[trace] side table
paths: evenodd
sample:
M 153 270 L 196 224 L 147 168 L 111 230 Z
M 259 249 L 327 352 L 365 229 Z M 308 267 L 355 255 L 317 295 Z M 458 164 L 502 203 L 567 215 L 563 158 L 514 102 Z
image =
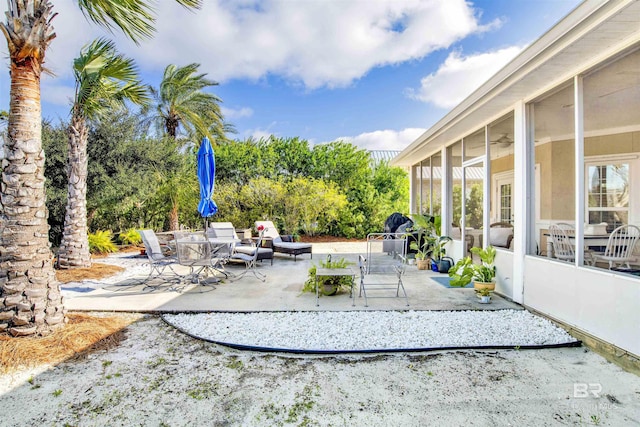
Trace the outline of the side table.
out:
M 316 268 L 316 279 L 315 283 L 316 297 L 316 306 L 319 306 L 319 296 L 318 281 L 318 277 L 341 277 L 345 276 L 347 277 L 351 276 L 350 298 L 352 298 L 352 306 L 355 306 L 355 296 L 353 290 L 354 285 L 355 281 L 355 274 L 349 266 L 345 268 Z

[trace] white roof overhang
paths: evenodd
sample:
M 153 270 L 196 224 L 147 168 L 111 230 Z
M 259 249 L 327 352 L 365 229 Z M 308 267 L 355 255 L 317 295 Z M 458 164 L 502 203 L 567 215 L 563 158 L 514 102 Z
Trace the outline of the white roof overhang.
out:
M 633 0 L 613 1 L 587 0 L 576 8 L 562 20 L 524 50 L 520 54 L 482 85 L 394 158 L 391 164 L 397 166 L 410 166 L 498 118 L 510 111 L 518 101 L 527 102 L 578 74 L 587 70 L 617 53 L 629 48 L 640 41 L 640 2 Z

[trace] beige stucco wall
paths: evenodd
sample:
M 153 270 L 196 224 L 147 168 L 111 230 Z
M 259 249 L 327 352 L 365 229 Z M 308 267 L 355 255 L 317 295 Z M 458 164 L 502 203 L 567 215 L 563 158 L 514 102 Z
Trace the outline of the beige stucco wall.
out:
M 493 175 L 504 172 L 511 171 L 514 169 L 514 157 L 515 156 L 511 155 L 506 156 L 491 160 L 491 178 L 493 183 Z
M 585 156 L 592 156 L 618 154 L 640 152 L 640 131 L 619 134 L 585 138 Z

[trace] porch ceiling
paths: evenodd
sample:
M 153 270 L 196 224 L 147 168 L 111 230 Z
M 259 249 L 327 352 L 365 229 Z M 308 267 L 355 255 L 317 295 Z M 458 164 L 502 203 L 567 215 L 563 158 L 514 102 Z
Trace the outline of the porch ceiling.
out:
M 587 72 L 615 52 L 637 47 L 640 40 L 640 2 L 634 1 L 612 2 L 586 1 L 536 41 L 405 149 L 391 163 L 398 166 L 409 166 L 496 119 L 509 112 L 518 101 L 528 102 L 572 78 L 575 74 Z M 623 88 L 637 87 L 640 79 L 637 63 L 630 65 L 631 69 L 615 75 L 617 92 L 607 95 L 624 97 L 624 102 L 639 102 L 638 97 Z M 606 116 L 599 116 L 599 121 L 603 126 L 610 122 Z M 613 86 L 609 85 L 598 90 L 611 92 Z M 627 112 L 639 110 L 625 107 Z M 608 94 L 599 92 L 599 96 Z M 615 122 L 620 123 L 619 117 Z

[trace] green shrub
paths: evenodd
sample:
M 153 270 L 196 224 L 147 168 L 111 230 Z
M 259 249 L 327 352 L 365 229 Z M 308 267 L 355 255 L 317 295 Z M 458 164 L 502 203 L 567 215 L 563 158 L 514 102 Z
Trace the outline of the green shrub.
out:
M 143 242 L 142 241 L 141 237 L 137 230 L 133 228 L 132 228 L 120 233 L 118 237 L 119 242 L 124 245 L 137 245 Z
M 89 247 L 91 253 L 96 253 L 101 254 L 108 253 L 117 252 L 117 248 L 112 239 L 112 234 L 110 230 L 99 230 L 94 233 L 88 235 Z

